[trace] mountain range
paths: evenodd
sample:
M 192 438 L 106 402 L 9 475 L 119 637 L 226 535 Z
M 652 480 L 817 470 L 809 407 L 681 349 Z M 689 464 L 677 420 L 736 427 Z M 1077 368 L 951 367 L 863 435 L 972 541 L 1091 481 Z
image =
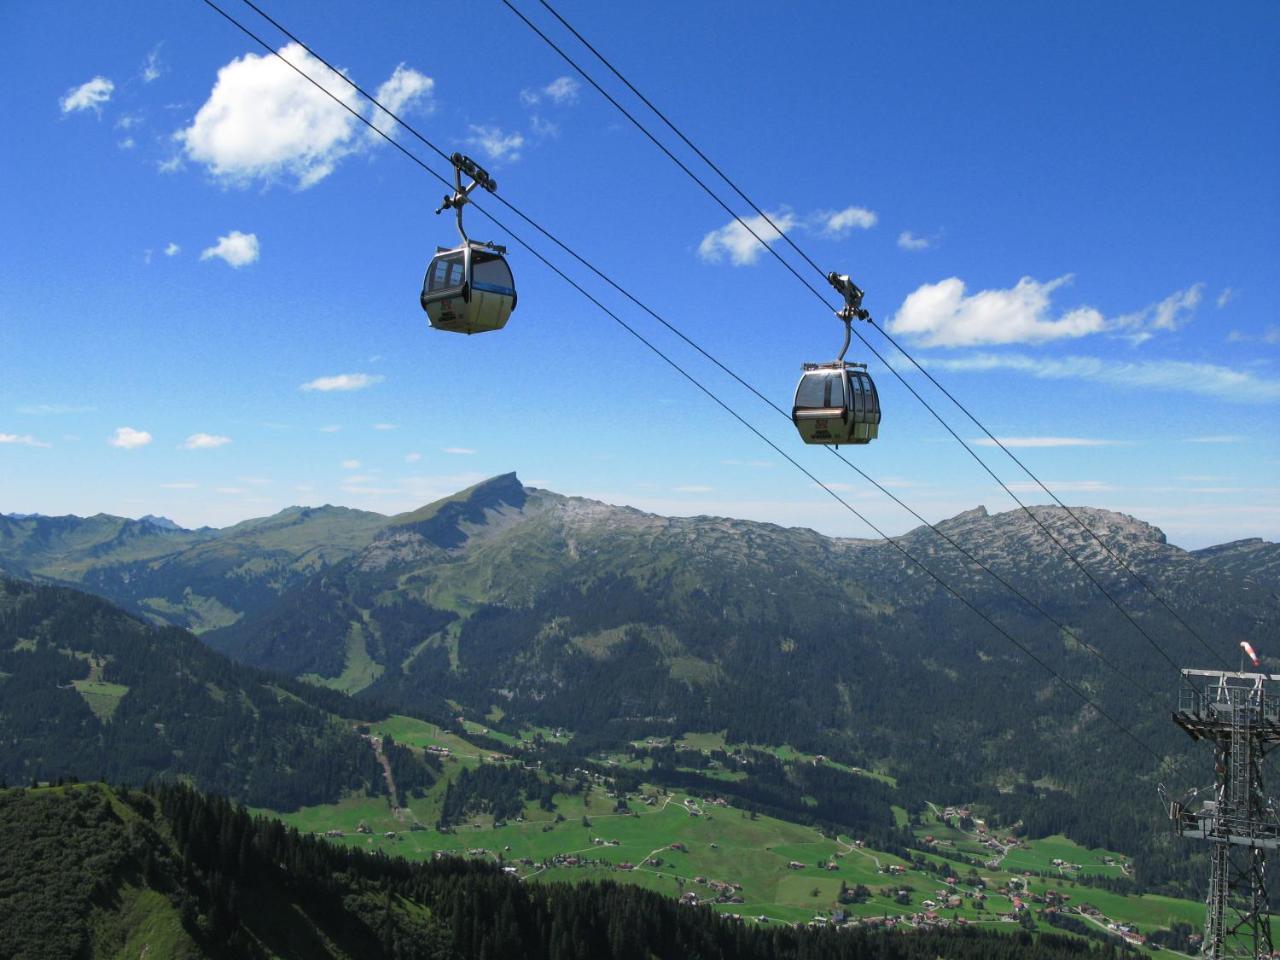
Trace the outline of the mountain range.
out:
M 458 713 L 516 730 L 528 723 L 576 731 L 579 757 L 599 745 L 694 731 L 722 732 L 729 743 L 788 744 L 893 775 L 903 807 L 980 798 L 1045 835 L 1061 831 L 1090 844 L 1125 850 L 1134 836 L 1158 837 L 1155 782 L 1199 783 L 1206 760 L 1167 718 L 1181 667 L 1237 666 L 1239 640 L 1249 640 L 1275 668 L 1268 645 L 1280 623 L 1280 546 L 1252 539 L 1190 552 L 1171 545 L 1157 528 L 1122 514 L 1082 507 L 1072 511 L 1178 614 L 1176 619 L 1059 507 L 991 514 L 979 507 L 937 525 L 1061 624 L 1059 628 L 923 526 L 891 542 L 825 537 L 810 530 L 712 517 L 668 518 L 524 486 L 509 473 L 412 512 L 391 516 L 337 507 L 295 507 L 222 530 L 192 530 L 114 517 L 0 517 L 0 571 L 56 589 L 87 590 L 156 625 L 147 649 L 193 649 L 306 682 L 288 690 L 357 696 L 345 706 L 313 702 L 331 716 L 360 713 L 359 700 L 447 721 Z M 95 649 L 53 637 L 77 662 L 57 665 L 63 683 L 92 683 Z M 1140 861 L 1167 879 L 1187 858 L 1157 837 Z M 203 784 L 243 797 L 254 780 L 243 765 L 225 786 L 205 775 Z M 113 727 L 80 705 L 76 714 L 102 745 Z M 267 765 L 286 784 L 299 768 L 279 756 Z M 1046 525 L 1090 573 L 1068 561 L 1039 526 Z M 967 609 L 907 553 L 968 601 Z M 346 782 L 358 783 L 368 768 L 353 765 Z M 9 640 L 15 652 L 26 638 L 21 629 Z M 246 691 L 267 681 L 244 674 Z

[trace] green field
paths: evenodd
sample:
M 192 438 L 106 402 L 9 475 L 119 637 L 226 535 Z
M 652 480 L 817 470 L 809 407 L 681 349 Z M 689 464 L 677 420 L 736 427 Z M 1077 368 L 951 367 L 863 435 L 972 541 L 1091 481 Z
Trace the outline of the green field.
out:
M 105 722 L 111 719 L 121 699 L 129 690 L 128 686 L 96 680 L 78 680 L 72 682 L 75 688 L 81 695 L 97 717 Z
M 942 874 L 916 868 L 900 857 L 855 845 L 852 838 L 827 839 L 811 827 L 706 802 L 646 785 L 628 797 L 631 813 L 614 813 L 615 799 L 598 783 L 577 794 L 556 793 L 554 814 L 527 802 L 522 817 L 497 826 L 491 816 L 475 815 L 446 833 L 435 830 L 442 794 L 454 771 L 491 762 L 495 754 L 477 747 L 462 736 L 420 720 L 395 715 L 370 727 L 412 748 L 446 747 L 451 751 L 439 783 L 397 816 L 386 798 L 349 797 L 337 804 L 306 808 L 280 817 L 300 830 L 318 833 L 339 831 L 333 842 L 412 859 L 427 859 L 437 851 L 492 860 L 529 882 L 610 879 L 640 885 L 675 898 L 691 890 L 708 901 L 715 899 L 709 881 L 740 885 L 741 903 L 715 903 L 714 909 L 772 923 L 806 923 L 842 908 L 851 918 L 906 915 L 934 908 L 943 918 L 982 924 L 1012 924 L 1013 893 L 1019 893 L 1034 912 L 1034 899 L 1053 889 L 1069 898 L 1070 907 L 1091 903 L 1109 920 L 1132 923 L 1144 933 L 1182 921 L 1197 926 L 1204 920 L 1202 904 L 1158 896 L 1125 896 L 1075 883 L 1076 872 L 1053 867 L 1054 857 L 1084 867 L 1079 873 L 1122 875 L 1123 853 L 1083 848 L 1060 835 L 1027 842 L 1011 850 L 999 870 L 971 869 L 927 852 L 918 856 L 948 869 Z M 972 837 L 928 814 L 916 832 L 954 843 L 953 851 L 989 853 Z M 868 901 L 840 906 L 841 884 L 870 890 Z M 684 744 L 715 750 L 716 735 L 706 734 Z M 1012 881 L 1025 884 L 1025 891 L 998 892 Z M 1176 953 L 1145 950 L 1152 957 L 1174 958 Z M 943 882 L 947 872 L 959 879 L 953 886 Z M 904 905 L 894 895 L 909 887 Z M 960 896 L 959 906 L 945 906 L 951 896 Z M 1023 877 L 1023 871 L 1038 871 L 1048 876 Z M 1106 856 L 1116 859 L 1115 867 L 1102 863 Z M 690 813 L 686 800 L 701 813 Z

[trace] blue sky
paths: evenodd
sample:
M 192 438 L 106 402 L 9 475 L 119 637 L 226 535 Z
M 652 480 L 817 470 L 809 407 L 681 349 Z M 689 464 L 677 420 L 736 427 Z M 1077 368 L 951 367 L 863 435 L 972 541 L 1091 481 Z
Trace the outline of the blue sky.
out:
M 467 339 L 429 330 L 416 296 L 434 246 L 455 242 L 451 220 L 433 215 L 442 188 L 198 2 L 96 6 L 56 2 L 0 8 L 11 134 L 0 145 L 0 346 L 0 511 L 165 514 L 187 525 L 229 523 L 296 503 L 337 503 L 389 512 L 411 508 L 488 475 L 515 469 L 527 483 L 672 514 L 722 513 L 856 536 L 870 532 L 514 244 L 520 305 L 505 331 Z M 1069 502 L 1123 510 L 1161 526 L 1175 543 L 1193 547 L 1251 535 L 1280 540 L 1280 250 L 1279 7 L 1270 3 L 868 4 L 590 4 L 567 0 L 559 7 L 823 266 L 852 273 L 867 292 L 866 306 Z M 466 6 L 280 2 L 267 9 L 365 87 L 383 90 L 430 139 L 485 163 L 507 199 L 548 226 L 785 407 L 803 361 L 829 359 L 839 346 L 839 324 L 767 254 L 741 241 L 729 218 L 496 0 Z M 881 365 L 872 363 L 886 413 L 879 440 L 848 455 L 931 519 L 1013 504 Z M 891 534 L 916 523 L 646 318 L 607 290 L 600 296 Z M 997 449 L 977 448 L 1018 491 L 1026 482 Z M 235 0 L 226 5 L 280 48 L 287 42 Z M 517 0 L 528 15 L 568 42 L 532 0 Z M 473 236 L 506 240 L 472 213 Z M 966 440 L 981 435 L 938 399 Z M 580 62 L 604 83 L 604 71 L 576 47 Z

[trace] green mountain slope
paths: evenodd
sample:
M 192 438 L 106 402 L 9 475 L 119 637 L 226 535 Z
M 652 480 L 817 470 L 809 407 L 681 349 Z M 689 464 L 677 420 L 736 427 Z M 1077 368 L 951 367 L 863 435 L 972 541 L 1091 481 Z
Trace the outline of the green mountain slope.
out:
M 78 785 L 44 789 L 0 790 L 0 946 L 14 960 L 74 957 L 241 958 L 400 960 L 654 960 L 686 956 L 714 960 L 932 960 L 940 955 L 959 960 L 1059 960 L 1116 955 L 1055 936 L 1009 935 L 971 929 L 894 934 L 871 930 L 817 931 L 743 925 L 705 909 L 687 908 L 652 892 L 610 884 L 523 884 L 493 866 L 450 858 L 421 865 L 344 849 L 247 815 L 226 802 L 174 785 L 140 791 Z
M 243 801 L 281 808 L 334 800 L 353 789 L 385 792 L 382 770 L 372 750 L 353 730 L 351 717 L 379 717 L 379 712 L 330 692 L 234 664 L 181 630 L 146 626 L 100 600 L 68 589 L 39 586 L 0 577 L 0 776 L 12 784 L 72 775 L 140 784 L 154 777 L 182 779 Z M 429 771 L 412 757 L 402 756 L 397 781 L 407 786 L 431 781 Z

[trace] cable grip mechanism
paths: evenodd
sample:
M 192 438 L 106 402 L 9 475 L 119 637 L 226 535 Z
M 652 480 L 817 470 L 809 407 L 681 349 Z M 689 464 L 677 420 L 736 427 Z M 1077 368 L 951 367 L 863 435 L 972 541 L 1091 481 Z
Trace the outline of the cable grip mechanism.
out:
M 836 362 L 842 362 L 851 340 L 851 324 L 854 319 L 866 321 L 871 315 L 861 305 L 864 293 L 848 276 L 832 272 L 827 275 L 828 282 L 842 296 L 845 306 L 834 314 L 844 323 L 845 329 L 844 341 Z
M 470 195 L 478 186 L 491 193 L 496 193 L 497 183 L 486 170 L 469 157 L 456 152 L 449 158 L 454 168 L 455 184 L 455 191 L 452 196 L 447 195 L 443 198 L 441 206 L 436 209 L 436 215 L 452 207 L 456 212 L 457 229 L 465 246 L 472 243 L 463 226 L 463 208 L 470 200 Z M 505 254 L 505 247 L 491 243 L 481 243 L 481 245 Z M 471 181 L 464 186 L 463 181 L 465 176 Z

